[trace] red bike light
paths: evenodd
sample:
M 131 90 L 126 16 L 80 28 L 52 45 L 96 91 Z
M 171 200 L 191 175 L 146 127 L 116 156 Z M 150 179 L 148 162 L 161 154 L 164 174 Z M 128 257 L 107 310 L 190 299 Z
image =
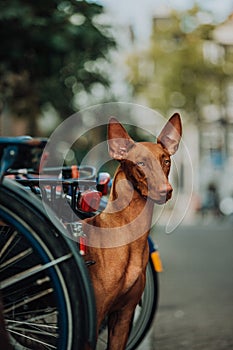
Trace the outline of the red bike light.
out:
M 80 194 L 77 205 L 78 209 L 79 209 L 85 212 L 92 212 L 97 210 L 99 206 L 102 193 L 98 191 L 94 190 L 86 190 Z
M 102 194 L 103 195 L 107 195 L 108 193 L 108 185 L 111 179 L 110 174 L 106 172 L 100 172 L 98 176 L 98 179 L 97 188 Z

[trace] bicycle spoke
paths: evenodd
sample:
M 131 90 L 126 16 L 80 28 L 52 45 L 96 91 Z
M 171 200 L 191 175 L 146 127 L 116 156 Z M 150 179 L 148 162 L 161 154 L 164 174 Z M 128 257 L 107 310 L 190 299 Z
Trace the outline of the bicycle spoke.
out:
M 28 346 L 33 349 L 39 347 L 39 349 L 52 349 L 56 348 L 55 344 L 59 336 L 59 329 L 57 325 L 58 312 L 54 307 L 48 310 L 44 309 L 35 310 L 31 309 L 27 312 L 18 313 L 14 311 L 14 320 L 10 320 L 9 318 L 6 318 L 7 329 L 9 333 L 14 337 L 17 345 L 16 349 L 24 349 L 28 349 L 27 345 Z M 20 321 L 16 320 L 20 317 Z M 19 343 L 22 344 L 19 347 Z
M 2 258 L 4 254 L 10 246 L 16 237 L 18 233 L 16 230 L 15 230 L 9 238 L 7 242 L 5 244 L 0 252 L 0 259 Z M 8 231 L 12 230 L 10 229 L 12 228 L 8 227 Z M 1 231 L 0 233 L 2 233 Z
M 17 263 L 21 260 L 28 256 L 29 255 L 33 252 L 32 248 L 29 248 L 25 250 L 4 262 L 5 263 L 0 264 L 0 270 L 4 270 L 2 269 L 9 267 L 11 265 L 15 264 L 17 261 Z
M 51 298 L 55 290 L 49 285 L 51 281 L 48 273 L 42 273 L 71 258 L 72 254 L 68 253 L 45 264 L 35 264 L 24 270 L 15 273 L 20 266 L 24 266 L 19 264 L 24 258 L 27 265 L 30 260 L 29 256 L 34 254 L 33 248 L 27 246 L 16 230 L 4 230 L 6 231 L 2 232 L 5 242 L 0 251 L 0 267 L 1 271 L 13 271 L 5 279 L 0 282 L 0 289 L 7 289 L 8 302 L 5 303 L 4 312 L 8 331 L 15 344 L 17 349 L 27 349 L 31 348 L 46 349 L 55 349 L 59 335 L 58 318 L 58 313 L 56 308 L 48 307 L 47 297 Z M 22 284 L 17 289 L 16 295 L 14 285 L 27 279 L 30 278 L 30 282 Z M 37 309 L 37 305 L 41 303 L 45 303 L 45 308 Z M 30 261 L 35 263 L 37 260 L 34 255 Z M 21 247 L 20 251 L 17 247 Z M 24 311 L 28 308 L 28 312 Z
M 8 331 L 11 332 L 15 332 L 17 331 L 22 333 L 20 334 L 25 334 L 25 332 L 31 333 L 30 334 L 30 335 L 34 334 L 35 335 L 42 335 L 49 337 L 58 338 L 58 335 L 54 333 L 48 332 L 47 330 L 47 332 L 43 330 L 30 328 L 20 327 L 15 327 L 11 328 L 8 328 Z
M 18 321 L 14 320 L 6 319 L 6 321 L 8 325 L 8 329 L 12 329 L 10 328 L 16 329 L 17 326 L 23 325 L 28 326 L 39 328 L 41 329 L 46 328 L 53 330 L 57 330 L 59 328 L 54 324 L 47 324 L 39 323 L 35 323 L 35 320 L 40 321 L 44 321 L 46 317 L 43 313 L 43 317 L 42 314 L 40 317 L 36 318 L 31 318 L 32 322 L 31 323 L 29 318 L 25 321 Z M 57 312 L 55 311 L 56 312 L 49 313 L 48 316 L 56 318 L 57 316 Z M 43 311 L 44 313 L 44 310 L 40 310 Z M 31 315 L 31 310 L 30 313 Z M 16 324 L 16 327 L 15 326 Z
M 14 303 L 11 307 L 7 308 L 4 309 L 4 313 L 7 313 L 20 307 L 30 303 L 31 302 L 39 299 L 53 292 L 53 289 L 51 288 L 48 289 L 31 297 L 29 297 L 21 302 L 17 303 Z
M 46 342 L 39 340 L 39 339 L 28 336 L 27 336 L 24 334 L 11 330 L 8 331 L 13 334 L 18 336 L 27 340 L 33 341 L 35 343 L 40 344 L 47 347 L 49 349 L 56 349 L 56 346 L 50 344 Z
M 70 253 L 66 255 L 58 258 L 46 264 L 42 265 L 38 265 L 31 268 L 4 280 L 0 283 L 0 289 L 3 289 L 12 285 L 22 280 L 47 269 L 56 265 L 72 257 L 72 254 Z

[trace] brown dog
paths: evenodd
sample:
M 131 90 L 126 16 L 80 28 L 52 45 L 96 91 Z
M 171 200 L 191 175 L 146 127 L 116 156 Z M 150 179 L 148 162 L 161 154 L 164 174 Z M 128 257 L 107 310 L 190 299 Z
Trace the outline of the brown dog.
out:
M 87 219 L 84 225 L 84 230 L 87 235 L 90 245 L 86 259 L 95 261 L 95 265 L 91 266 L 89 269 L 95 292 L 97 310 L 98 330 L 104 318 L 108 315 L 108 350 L 123 350 L 126 346 L 135 307 L 139 302 L 145 286 L 145 274 L 149 253 L 147 239 L 151 225 L 154 203 L 163 204 L 172 197 L 172 187 L 168 181 L 171 162 L 169 157 L 174 154 L 178 148 L 182 132 L 181 120 L 179 114 L 174 114 L 165 126 L 157 139 L 157 143 L 145 142 L 135 143 L 119 122 L 111 117 L 108 129 L 108 141 L 110 157 L 121 162 L 115 174 L 108 204 L 103 212 L 93 218 Z

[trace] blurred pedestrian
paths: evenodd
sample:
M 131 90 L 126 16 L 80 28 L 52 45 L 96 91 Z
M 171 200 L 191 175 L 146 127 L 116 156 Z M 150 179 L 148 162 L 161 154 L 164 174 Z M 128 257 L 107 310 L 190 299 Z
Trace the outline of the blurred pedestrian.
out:
M 203 216 L 204 216 L 208 213 L 209 213 L 213 214 L 214 217 L 219 217 L 221 213 L 220 214 L 219 203 L 220 203 L 219 194 L 217 188 L 217 187 L 214 183 L 210 183 L 207 188 L 204 200 L 202 206 L 201 211 Z

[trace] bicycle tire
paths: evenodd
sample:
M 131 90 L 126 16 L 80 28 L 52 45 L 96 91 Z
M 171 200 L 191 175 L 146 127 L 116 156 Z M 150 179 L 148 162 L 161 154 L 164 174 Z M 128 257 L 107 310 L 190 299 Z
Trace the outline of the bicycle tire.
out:
M 141 300 L 140 305 L 137 306 L 135 312 L 131 332 L 127 343 L 126 350 L 135 350 L 145 337 L 148 332 L 150 328 L 155 315 L 158 303 L 159 292 L 158 275 L 154 268 L 153 263 L 151 259 L 149 260 L 146 272 L 146 283 L 144 291 Z
M 132 326 L 128 341 L 127 343 L 126 350 L 135 350 L 142 341 L 148 332 L 152 323 L 157 308 L 159 291 L 158 284 L 158 275 L 154 268 L 153 263 L 150 258 L 149 260 L 146 272 L 146 283 L 144 291 L 141 300 L 140 304 L 136 307 Z M 98 340 L 97 345 L 97 350 L 102 350 L 106 348 L 107 342 L 107 322 L 104 322 L 101 329 Z
M 20 186 L 12 182 L 4 180 L 4 184 L 0 189 L 0 216 L 3 226 L 0 235 L 0 286 L 4 309 L 4 315 L 8 332 L 15 349 L 46 350 L 50 349 L 65 350 L 72 350 L 85 349 L 88 343 L 94 349 L 95 343 L 95 310 L 94 295 L 86 267 L 74 244 L 65 235 L 64 229 L 60 223 L 52 224 L 44 212 L 42 204 L 35 196 L 31 195 Z

